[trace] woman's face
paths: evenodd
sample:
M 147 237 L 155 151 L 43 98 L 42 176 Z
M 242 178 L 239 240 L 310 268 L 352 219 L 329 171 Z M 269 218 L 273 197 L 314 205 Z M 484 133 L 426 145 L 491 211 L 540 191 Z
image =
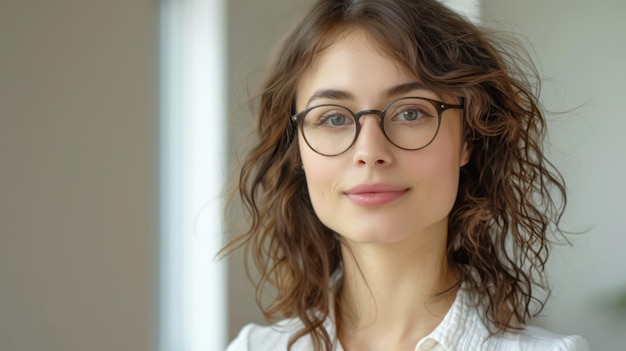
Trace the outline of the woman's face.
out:
M 418 240 L 447 233 L 447 219 L 456 198 L 460 169 L 468 161 L 470 153 L 462 136 L 461 109 L 451 109 L 443 112 L 439 131 L 434 141 L 428 147 L 415 151 L 403 150 L 388 142 L 379 126 L 379 117 L 373 114 L 360 118 L 361 131 L 353 146 L 343 154 L 330 157 L 321 155 L 311 150 L 299 132 L 299 148 L 312 205 L 321 222 L 350 242 L 359 243 L 396 243 L 414 238 Z M 393 99 L 412 96 L 429 98 L 457 105 L 457 98 L 442 96 L 420 87 L 418 78 L 381 53 L 361 31 L 353 31 L 335 42 L 317 55 L 311 66 L 299 80 L 296 99 L 296 111 L 320 104 L 339 104 L 356 111 L 371 109 L 381 110 Z M 413 85 L 409 90 L 393 88 Z

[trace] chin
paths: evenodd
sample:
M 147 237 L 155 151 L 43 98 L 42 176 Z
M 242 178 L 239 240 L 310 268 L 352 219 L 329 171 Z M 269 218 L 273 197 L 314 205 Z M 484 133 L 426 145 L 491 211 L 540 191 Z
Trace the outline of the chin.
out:
M 349 231 L 338 232 L 341 237 L 355 244 L 393 244 L 401 242 L 407 239 L 411 235 L 403 231 L 397 229 L 389 228 L 385 229 L 379 228 L 373 231 L 371 227 L 365 230 Z

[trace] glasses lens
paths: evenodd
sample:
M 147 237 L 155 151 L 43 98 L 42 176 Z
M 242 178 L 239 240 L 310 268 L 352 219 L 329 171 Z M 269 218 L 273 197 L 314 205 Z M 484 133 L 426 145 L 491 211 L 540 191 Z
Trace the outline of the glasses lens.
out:
M 302 128 L 303 135 L 308 145 L 314 150 L 323 155 L 337 155 L 343 152 L 349 148 L 353 141 L 356 133 L 356 122 L 351 112 L 344 107 L 332 105 L 323 105 L 311 109 L 304 117 Z
M 398 100 L 387 107 L 384 122 L 384 127 L 385 133 L 390 141 L 397 146 L 404 149 L 418 149 L 426 146 L 433 140 L 437 132 L 439 125 L 439 119 L 438 112 L 433 103 L 428 100 L 417 98 L 408 98 Z

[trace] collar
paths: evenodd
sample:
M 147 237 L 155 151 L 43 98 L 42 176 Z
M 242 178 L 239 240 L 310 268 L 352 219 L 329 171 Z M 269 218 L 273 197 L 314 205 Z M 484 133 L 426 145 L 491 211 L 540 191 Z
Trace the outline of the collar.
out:
M 440 324 L 428 335 L 421 339 L 415 347 L 415 351 L 441 350 L 452 351 L 479 350 L 482 344 L 490 335 L 488 329 L 484 324 L 478 313 L 477 304 L 468 291 L 465 283 L 463 283 L 457 292 L 453 303 Z M 333 312 L 324 322 L 324 326 L 331 336 L 335 336 L 334 345 L 334 351 L 345 351 L 336 336 L 336 324 Z
M 441 323 L 428 335 L 419 341 L 415 349 L 416 351 L 427 350 L 433 350 L 437 345 L 441 346 L 438 349 L 449 351 L 464 350 L 476 350 L 481 349 L 481 345 L 490 335 L 488 329 L 484 324 L 478 312 L 477 303 L 471 296 L 465 283 L 462 283 L 457 293 L 454 301 Z

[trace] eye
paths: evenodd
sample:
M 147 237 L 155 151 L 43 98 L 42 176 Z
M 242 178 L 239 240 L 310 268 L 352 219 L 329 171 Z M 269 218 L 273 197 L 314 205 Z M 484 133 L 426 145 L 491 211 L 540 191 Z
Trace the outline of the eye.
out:
M 346 126 L 350 125 L 354 123 L 352 116 L 345 111 L 330 110 L 323 113 L 316 118 L 317 123 L 314 123 L 315 126 L 324 127 L 329 127 L 333 128 Z
M 395 108 L 392 117 L 392 121 L 397 122 L 418 122 L 428 118 L 434 116 L 434 114 L 428 111 L 428 109 L 420 105 L 410 104 L 412 105 L 405 105 Z
M 419 119 L 423 117 L 423 113 L 417 109 L 415 108 L 408 108 L 406 109 L 401 111 L 396 115 L 400 120 L 407 121 L 414 121 Z
M 340 126 L 346 124 L 347 119 L 345 116 L 338 114 L 333 114 L 335 115 L 328 116 L 326 119 L 326 123 L 333 126 Z

